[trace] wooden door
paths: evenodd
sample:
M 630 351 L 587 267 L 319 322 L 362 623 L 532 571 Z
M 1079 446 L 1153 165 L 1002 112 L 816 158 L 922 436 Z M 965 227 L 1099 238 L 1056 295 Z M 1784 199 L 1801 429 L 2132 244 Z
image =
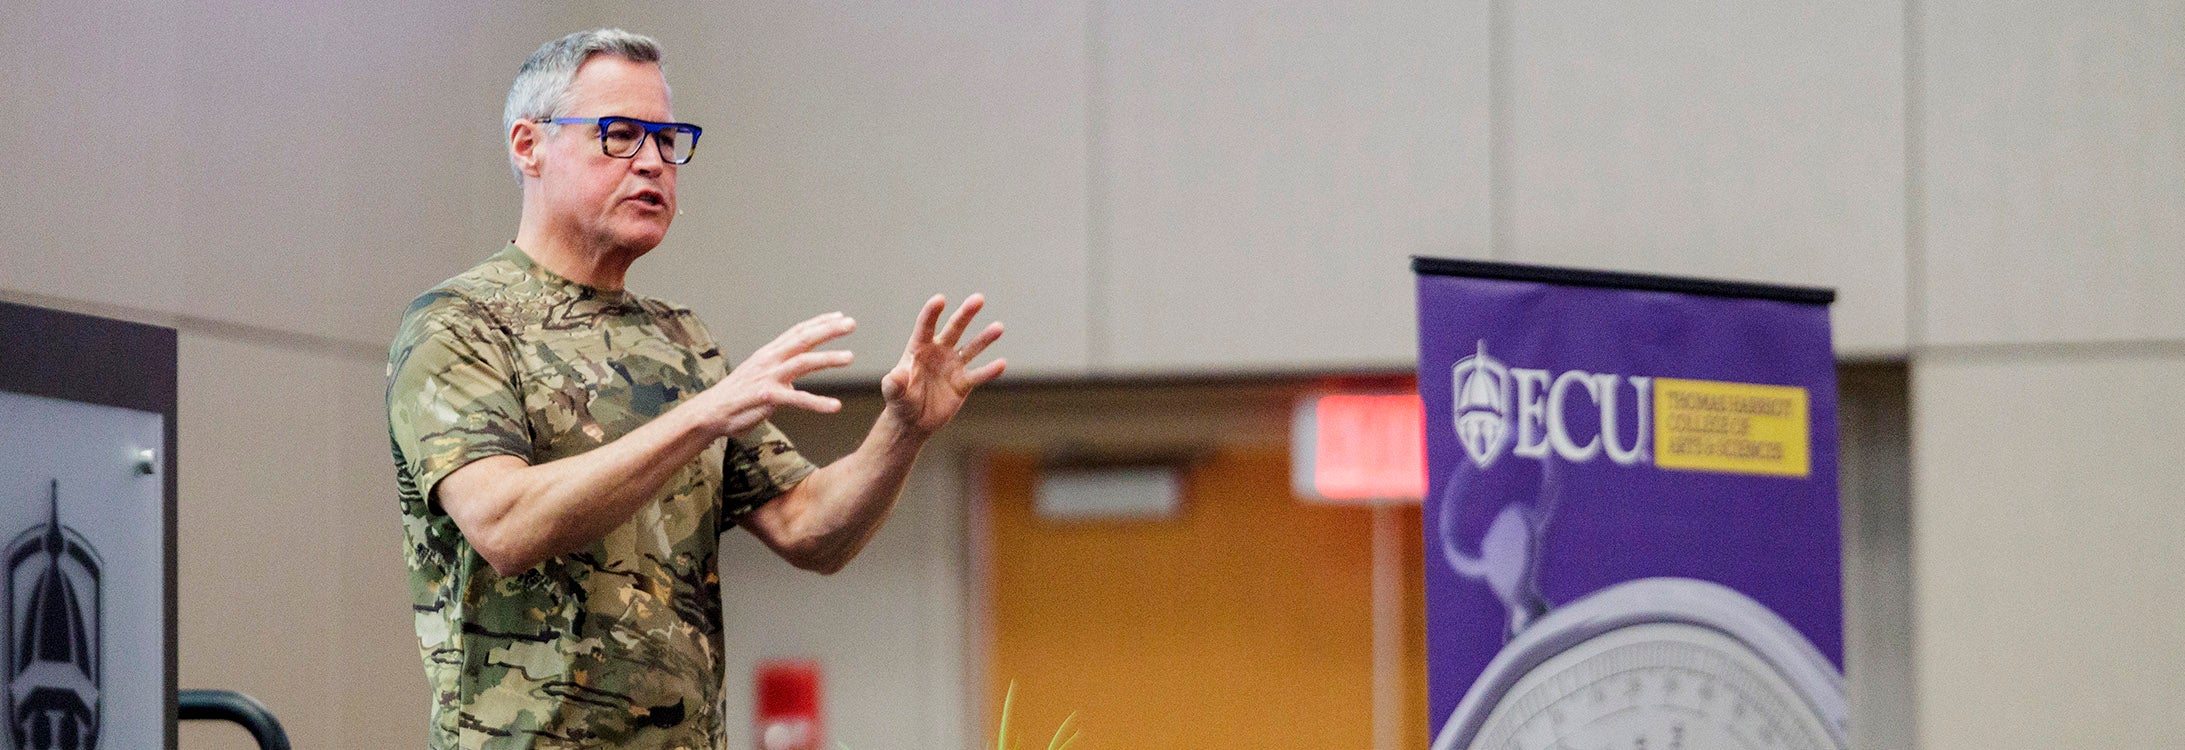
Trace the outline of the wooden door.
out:
M 1027 748 L 1043 748 L 1067 713 L 1077 712 L 1083 733 L 1076 750 L 1208 750 L 1217 748 L 1361 750 L 1372 747 L 1371 510 L 1304 504 L 1290 494 L 1287 454 L 1279 448 L 1219 451 L 1187 472 L 1179 517 L 1163 521 L 1059 522 L 1037 518 L 1032 507 L 1039 466 L 1029 455 L 997 455 L 987 467 L 993 641 L 988 666 L 989 715 L 999 717 L 1004 691 L 1012 680 L 1018 685 L 1011 732 Z M 1426 747 L 1424 640 L 1419 513 L 1415 505 L 1401 510 L 1404 569 L 1404 747 Z M 985 743 L 992 743 L 994 726 L 982 727 Z

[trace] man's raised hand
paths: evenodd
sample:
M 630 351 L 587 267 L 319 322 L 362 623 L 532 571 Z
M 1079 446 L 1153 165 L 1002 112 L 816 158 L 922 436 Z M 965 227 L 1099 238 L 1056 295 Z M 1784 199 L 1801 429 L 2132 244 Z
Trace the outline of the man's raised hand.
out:
M 839 312 L 818 315 L 795 325 L 753 353 L 722 380 L 697 397 L 714 432 L 723 435 L 739 435 L 770 418 L 776 406 L 785 406 L 832 414 L 842 408 L 839 400 L 798 390 L 792 382 L 816 371 L 847 366 L 853 358 L 849 351 L 812 351 L 815 347 L 854 331 L 856 321 Z
M 998 359 L 973 369 L 969 364 L 1004 333 L 1001 323 L 991 323 L 969 341 L 962 340 L 965 332 L 984 304 L 983 295 L 973 294 L 951 315 L 944 328 L 936 329 L 947 302 L 943 295 L 935 295 L 923 306 L 901 360 L 881 381 L 887 412 L 916 434 L 929 435 L 953 419 L 973 389 L 997 378 L 1006 367 L 1006 360 Z

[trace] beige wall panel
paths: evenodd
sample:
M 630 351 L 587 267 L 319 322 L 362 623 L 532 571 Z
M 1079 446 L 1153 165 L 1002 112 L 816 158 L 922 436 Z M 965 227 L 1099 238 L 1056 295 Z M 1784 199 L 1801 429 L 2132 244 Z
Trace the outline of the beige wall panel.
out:
M 696 158 L 678 177 L 684 211 L 668 241 L 637 265 L 633 287 L 694 306 L 737 360 L 804 317 L 844 309 L 861 323 L 844 345 L 861 355 L 850 379 L 863 383 L 892 366 L 926 297 L 945 292 L 953 301 L 980 290 L 993 300 L 987 319 L 1004 321 L 1012 332 L 1000 348 L 1018 374 L 1076 374 L 1086 367 L 1084 5 L 1076 4 L 985 1 L 956 3 L 633 3 L 614 19 L 663 39 L 679 117 L 708 127 Z
M 1902 355 L 1907 345 L 1904 203 L 1903 8 L 1896 2 L 1773 3 L 1659 2 L 1511 3 L 1498 121 L 1497 235 L 1501 257 L 1525 262 L 1836 287 L 1840 296 L 1834 314 L 1836 349 L 1850 356 Z
M 2017 356 L 1984 353 L 1921 355 L 1913 368 L 1913 565 L 1919 746 L 1927 748 L 2041 749 L 2185 746 L 2185 720 L 2173 708 L 2185 700 L 2185 593 L 2176 576 L 2185 564 L 2185 475 L 2174 436 L 2185 415 L 2177 384 L 2185 381 L 2185 352 L 2167 349 L 2118 352 L 2089 351 Z
M 963 507 L 959 460 L 953 444 L 929 444 L 891 518 L 850 567 L 831 577 L 795 570 L 743 530 L 730 531 L 723 540 L 721 570 L 725 604 L 726 722 L 730 750 L 753 749 L 753 674 L 758 661 L 771 658 L 818 659 L 823 669 L 828 745 L 893 750 L 953 750 L 979 745 L 982 735 L 965 727 L 971 676 L 966 674 Z M 849 415 L 784 420 L 781 426 L 813 461 L 825 463 L 853 449 L 876 414 L 876 399 L 852 401 Z
M 348 114 L 330 119 L 340 123 L 320 147 L 342 154 L 333 171 L 341 194 L 336 204 L 316 209 L 331 236 L 332 256 L 322 269 L 331 277 L 332 333 L 384 347 L 393 335 L 406 304 L 425 289 L 496 252 L 516 234 L 522 193 L 509 169 L 500 115 L 516 70 L 537 46 L 575 30 L 597 27 L 600 21 L 587 5 L 563 3 L 469 4 L 405 0 L 397 5 L 343 3 L 337 33 L 325 42 L 340 50 L 333 62 L 343 87 L 337 103 Z
M 1924 42 L 1923 122 L 1924 262 L 1924 338 L 1937 343 L 2145 340 L 2185 337 L 2185 193 L 2185 28 L 2185 4 L 2166 2 L 2057 3 L 2036 1 L 1941 0 L 1917 3 Z
M 1409 255 L 1482 257 L 1487 248 L 1487 3 L 1383 0 L 1364 4 L 1100 2 L 1095 12 L 1094 155 L 1095 365 L 1102 373 L 1405 368 L 1417 357 Z
M 343 360 L 335 377 L 314 383 L 335 415 L 329 421 L 339 461 L 338 492 L 320 496 L 329 518 L 343 532 L 331 552 L 338 555 L 339 636 L 351 651 L 336 660 L 345 676 L 333 701 L 344 742 L 361 749 L 411 747 L 421 742 L 432 697 L 419 659 L 395 477 L 384 405 L 384 359 L 366 361 Z
M 0 114 L 0 174 L 9 175 L 11 199 L 0 204 L 0 289 L 385 345 L 406 300 L 512 237 L 517 205 L 498 138 L 500 104 L 516 66 L 540 41 L 565 32 L 569 15 L 545 6 L 492 7 L 410 1 L 391 7 L 346 3 L 214 4 L 39 1 L 0 8 L 0 70 L 8 71 Z
M 201 182 L 202 141 L 220 140 L 239 157 L 258 144 L 243 136 L 264 132 L 260 123 L 183 122 L 180 118 L 202 108 L 183 74 L 193 47 L 210 46 L 211 39 L 194 39 L 181 29 L 199 21 L 181 6 L 111 1 L 10 3 L 0 24 L 0 70 L 8 71 L 0 117 L 0 173 L 9 176 L 9 199 L 0 206 L 0 282 L 7 289 L 73 298 L 133 303 L 170 311 L 191 304 L 189 244 L 177 242 L 191 218 L 187 186 Z M 301 201 L 316 193 L 291 178 L 279 186 Z M 323 291 L 309 279 L 297 296 Z M 291 306 L 274 313 L 296 314 L 304 308 Z M 216 263 L 228 255 L 203 252 Z
M 180 340 L 178 622 L 181 687 L 236 689 L 264 700 L 282 720 L 297 747 L 374 749 L 423 746 L 429 695 L 416 650 L 381 402 L 383 364 L 183 331 Z M 183 748 L 231 747 L 232 732 L 191 722 L 182 733 Z

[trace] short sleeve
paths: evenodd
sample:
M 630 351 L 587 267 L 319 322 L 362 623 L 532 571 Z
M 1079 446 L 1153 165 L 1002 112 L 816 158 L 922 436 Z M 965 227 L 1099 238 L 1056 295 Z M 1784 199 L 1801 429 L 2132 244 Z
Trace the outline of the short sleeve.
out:
M 398 457 L 419 499 L 431 506 L 436 483 L 466 464 L 487 456 L 510 455 L 530 461 L 533 447 L 509 351 L 494 337 L 494 329 L 463 305 L 426 306 L 410 314 L 390 351 L 388 402 L 390 433 Z
M 769 422 L 764 422 L 743 435 L 732 438 L 725 454 L 722 478 L 722 517 L 727 524 L 737 523 L 742 516 L 784 493 L 807 477 L 816 467 L 801 455 L 782 432 Z
M 807 477 L 816 467 L 801 455 L 786 436 L 770 422 L 763 422 L 743 435 L 728 440 L 722 464 L 720 496 L 724 526 L 733 526 L 744 515 L 784 493 Z M 702 380 L 709 387 L 724 378 L 727 372 L 722 349 L 706 327 L 695 315 L 681 308 L 674 308 L 674 314 L 666 316 L 674 324 L 665 327 L 671 337 L 698 354 L 697 365 Z

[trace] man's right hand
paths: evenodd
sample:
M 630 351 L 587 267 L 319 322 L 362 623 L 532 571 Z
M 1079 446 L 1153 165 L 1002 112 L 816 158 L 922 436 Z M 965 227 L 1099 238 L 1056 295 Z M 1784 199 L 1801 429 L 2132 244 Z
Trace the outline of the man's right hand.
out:
M 816 316 L 789 328 L 774 340 L 752 353 L 745 361 L 732 369 L 728 376 L 684 405 L 695 409 L 712 431 L 721 436 L 740 435 L 770 418 L 776 406 L 786 406 L 821 413 L 835 413 L 841 408 L 840 400 L 797 390 L 794 381 L 813 372 L 846 366 L 854 359 L 849 351 L 812 351 L 818 346 L 855 330 L 855 321 L 839 311 Z

